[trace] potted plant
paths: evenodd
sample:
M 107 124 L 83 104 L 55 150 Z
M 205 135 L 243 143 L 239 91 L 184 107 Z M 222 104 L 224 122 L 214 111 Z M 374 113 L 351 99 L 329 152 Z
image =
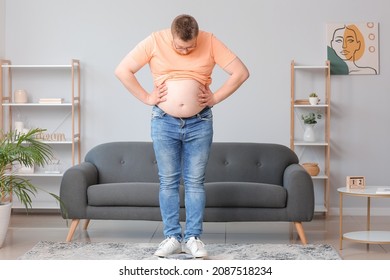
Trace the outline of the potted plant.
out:
M 318 96 L 315 92 L 312 92 L 309 96 L 309 103 L 312 105 L 316 105 L 318 104 L 320 100 Z
M 301 118 L 302 118 L 304 125 L 305 123 L 305 127 L 304 136 L 303 134 L 304 141 L 313 142 L 315 141 L 315 134 L 313 128 L 316 123 L 317 125 L 317 120 L 321 119 L 322 117 L 322 115 L 318 113 L 310 112 L 306 114 L 302 114 Z
M 15 195 L 27 210 L 32 207 L 32 197 L 35 196 L 39 189 L 31 183 L 28 179 L 18 176 L 14 166 L 23 166 L 27 167 L 42 166 L 48 163 L 52 157 L 51 147 L 45 143 L 36 139 L 36 136 L 46 130 L 37 128 L 38 129 L 32 129 L 26 133 L 18 133 L 14 131 L 0 135 L 0 247 L 2 246 L 8 226 L 11 211 L 12 201 L 12 196 Z M 59 197 L 52 193 L 48 193 L 53 197 L 60 202 Z
M 322 115 L 318 113 L 310 112 L 306 114 L 302 114 L 302 116 L 301 117 L 305 125 L 306 124 L 316 124 L 318 119 L 321 119 L 322 117 Z

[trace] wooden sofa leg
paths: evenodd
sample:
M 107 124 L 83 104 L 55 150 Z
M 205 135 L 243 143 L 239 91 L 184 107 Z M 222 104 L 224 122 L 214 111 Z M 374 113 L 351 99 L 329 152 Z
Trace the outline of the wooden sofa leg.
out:
M 71 224 L 70 227 L 66 240 L 66 242 L 70 242 L 72 239 L 76 229 L 77 229 L 77 227 L 80 221 L 80 219 L 73 219 Z
M 84 225 L 83 229 L 86 230 L 87 230 L 88 226 L 90 222 L 90 219 L 86 219 L 84 223 Z
M 299 236 L 302 243 L 302 244 L 306 245 L 307 244 L 307 240 L 305 234 L 302 223 L 300 222 L 294 222 L 294 224 L 297 230 Z

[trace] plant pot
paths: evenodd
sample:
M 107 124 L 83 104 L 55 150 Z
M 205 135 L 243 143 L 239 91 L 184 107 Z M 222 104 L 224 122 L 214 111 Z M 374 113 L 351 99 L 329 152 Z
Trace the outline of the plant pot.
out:
M 318 163 L 303 163 L 302 165 L 307 172 L 312 176 L 317 176 L 319 174 L 320 170 L 319 165 L 318 167 Z
M 309 97 L 309 103 L 312 105 L 317 105 L 319 102 L 319 98 L 317 97 Z
M 11 202 L 8 202 L 0 204 L 0 248 L 1 248 L 3 244 L 6 237 L 7 232 L 11 214 L 12 203 Z

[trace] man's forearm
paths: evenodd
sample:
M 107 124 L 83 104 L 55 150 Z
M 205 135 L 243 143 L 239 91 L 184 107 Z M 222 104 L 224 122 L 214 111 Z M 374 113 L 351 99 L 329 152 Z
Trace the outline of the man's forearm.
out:
M 142 102 L 146 104 L 147 104 L 149 94 L 148 93 L 140 84 L 133 73 L 130 73 L 124 70 L 119 68 L 120 69 L 116 69 L 115 74 L 116 76 L 121 82 L 129 92 Z
M 249 77 L 249 72 L 244 64 L 237 58 L 234 62 L 225 69 L 230 75 L 227 81 L 223 84 L 221 88 L 214 92 L 213 98 L 216 105 L 221 102 L 227 98 L 235 92 Z

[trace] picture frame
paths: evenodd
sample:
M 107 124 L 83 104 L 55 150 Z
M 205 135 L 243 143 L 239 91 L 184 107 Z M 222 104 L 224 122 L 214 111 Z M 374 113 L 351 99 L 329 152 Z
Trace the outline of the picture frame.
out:
M 362 22 L 351 22 L 329 23 L 327 25 L 327 57 L 330 62 L 330 71 L 331 75 L 379 75 L 379 22 L 364 21 Z

